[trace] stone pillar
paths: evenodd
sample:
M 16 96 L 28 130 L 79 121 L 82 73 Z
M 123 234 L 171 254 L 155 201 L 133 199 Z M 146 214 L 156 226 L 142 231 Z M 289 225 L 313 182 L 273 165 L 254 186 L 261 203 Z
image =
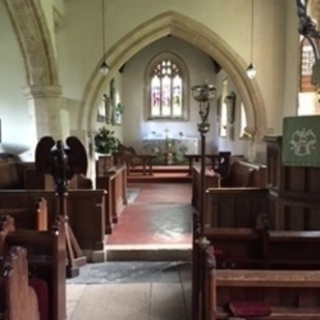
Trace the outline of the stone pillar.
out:
M 24 92 L 28 100 L 30 119 L 35 125 L 35 138 L 37 142 L 41 137 L 48 135 L 51 136 L 56 140 L 65 138 L 63 136 L 61 117 L 62 89 L 59 85 L 41 85 L 39 86 L 30 86 L 26 88 Z
M 308 13 L 311 17 L 317 24 L 317 29 L 319 32 L 320 28 L 320 0 L 311 0 L 309 3 Z

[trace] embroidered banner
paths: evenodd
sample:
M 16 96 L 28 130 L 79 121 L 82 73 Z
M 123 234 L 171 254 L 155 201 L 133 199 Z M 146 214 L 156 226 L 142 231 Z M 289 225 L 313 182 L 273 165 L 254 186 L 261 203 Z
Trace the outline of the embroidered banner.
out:
M 288 117 L 284 118 L 283 127 L 282 152 L 282 160 L 284 165 L 289 166 L 318 167 L 320 167 L 320 116 L 297 116 L 295 117 Z

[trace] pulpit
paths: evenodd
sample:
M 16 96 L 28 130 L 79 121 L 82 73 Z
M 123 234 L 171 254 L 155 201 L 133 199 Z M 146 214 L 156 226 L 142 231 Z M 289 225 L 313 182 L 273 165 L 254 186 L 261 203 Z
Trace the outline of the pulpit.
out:
M 157 137 L 153 138 L 143 138 L 143 153 L 155 155 L 156 157 L 153 162 L 155 164 L 163 164 L 167 165 L 174 164 L 183 164 L 187 163 L 186 159 L 183 155 L 190 154 L 198 154 L 198 138 L 194 137 L 168 138 Z

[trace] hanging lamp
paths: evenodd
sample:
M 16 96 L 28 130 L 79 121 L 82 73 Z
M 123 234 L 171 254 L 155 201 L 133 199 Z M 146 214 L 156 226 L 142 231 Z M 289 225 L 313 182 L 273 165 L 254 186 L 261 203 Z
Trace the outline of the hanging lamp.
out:
M 253 61 L 253 46 L 254 28 L 254 0 L 251 0 L 251 55 L 250 57 L 251 61 L 249 65 L 246 70 L 247 75 L 251 80 L 255 78 L 256 74 L 256 69 L 252 61 Z
M 105 11 L 104 0 L 102 0 L 102 24 L 101 22 L 102 28 L 102 57 L 104 57 L 105 53 Z M 102 75 L 105 76 L 107 75 L 109 71 L 109 67 L 105 60 L 103 61 L 101 65 L 99 70 Z

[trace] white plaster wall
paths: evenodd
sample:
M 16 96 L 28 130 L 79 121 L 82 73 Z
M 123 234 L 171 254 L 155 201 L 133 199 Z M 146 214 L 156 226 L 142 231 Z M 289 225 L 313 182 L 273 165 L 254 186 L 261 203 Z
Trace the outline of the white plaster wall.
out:
M 108 129 L 112 131 L 114 131 L 114 136 L 117 138 L 121 141 L 123 141 L 123 134 L 124 122 L 120 125 L 116 125 L 108 124 L 100 122 L 96 122 L 96 130 L 97 130 L 102 127 L 106 127 Z M 123 79 L 122 75 L 119 71 L 114 78 L 115 82 L 115 88 L 119 95 L 119 102 L 125 105 L 125 113 L 127 110 L 127 106 L 124 99 L 124 94 L 125 90 L 123 88 Z M 109 83 L 108 86 L 105 88 L 103 93 L 107 94 L 109 97 L 110 91 Z M 110 115 L 109 115 L 111 118 L 111 111 L 110 109 Z M 95 117 L 96 119 L 96 114 Z
M 190 78 L 190 86 L 204 83 L 206 80 L 210 83 L 215 84 L 215 73 L 213 63 L 209 57 L 196 48 L 181 40 L 174 37 L 167 37 L 155 42 L 139 52 L 136 56 L 129 60 L 125 67 L 123 74 L 123 91 L 124 103 L 126 107 L 124 114 L 123 138 L 125 145 L 133 146 L 140 151 L 142 145 L 141 140 L 153 131 L 164 134 L 166 128 L 170 130 L 169 135 L 178 136 L 179 132 L 183 132 L 184 136 L 199 137 L 197 129 L 197 123 L 199 122 L 198 107 L 198 103 L 193 99 L 190 91 L 189 101 L 190 105 L 190 120 L 183 122 L 168 122 L 146 121 L 144 119 L 145 94 L 144 89 L 145 70 L 150 60 L 160 53 L 167 51 L 178 55 L 187 65 Z M 214 140 L 213 127 L 207 135 L 208 147 L 208 152 L 212 152 L 212 141 Z M 211 123 L 213 120 L 213 112 L 210 116 Z
M 22 55 L 5 6 L 3 1 L 0 1 L 0 19 L 1 23 L 0 34 L 0 68 L 1 72 L 0 83 L 0 108 L 1 130 L 1 152 L 9 152 L 21 156 L 23 160 L 33 160 L 33 150 L 35 146 L 33 140 L 33 134 L 35 129 L 34 124 L 34 120 L 29 113 L 27 101 L 23 93 L 23 88 L 26 84 L 26 77 L 25 68 Z
M 150 19 L 166 11 L 173 10 L 192 18 L 205 25 L 223 38 L 243 60 L 244 69 L 249 62 L 250 56 L 251 0 L 201 0 L 201 2 L 190 0 L 161 1 L 155 0 L 148 0 L 148 6 L 144 0 L 129 1 L 125 0 L 106 0 L 106 10 L 105 14 L 106 28 L 106 50 L 135 28 Z M 65 22 L 57 35 L 59 51 L 60 73 L 66 97 L 80 101 L 85 91 L 85 87 L 94 71 L 98 66 L 102 55 L 101 34 L 101 1 L 69 0 L 65 5 Z M 284 78 L 283 74 L 285 63 L 285 18 L 286 1 L 272 0 L 255 0 L 255 17 L 254 62 L 258 71 L 257 80 L 267 109 L 268 125 L 275 133 L 281 129 L 281 121 L 278 116 L 284 100 Z M 291 6 L 295 6 L 294 0 Z
M 229 80 L 228 81 L 228 94 L 235 91 L 236 97 L 235 115 L 234 132 L 234 139 L 231 139 L 229 133 L 229 128 L 230 124 L 228 122 L 227 136 L 222 138 L 219 134 L 219 130 L 218 123 L 216 117 L 216 105 L 214 114 L 215 116 L 215 133 L 216 137 L 214 145 L 220 151 L 231 151 L 232 154 L 240 155 L 244 155 L 245 157 L 250 158 L 250 153 L 249 155 L 250 147 L 250 141 L 239 137 L 240 133 L 240 129 L 241 123 L 240 124 L 241 110 L 241 104 L 242 100 L 233 83 L 231 78 L 226 74 L 224 70 L 221 70 L 217 75 L 217 81 L 216 79 L 217 87 L 217 97 L 222 96 L 222 84 L 225 79 Z
M 279 110 L 282 110 L 283 106 L 285 59 L 285 48 L 286 44 L 285 37 L 285 2 L 281 0 L 273 1 L 255 0 L 254 31 L 254 45 L 253 62 L 257 69 L 257 74 L 256 78 L 260 87 L 265 103 L 267 111 L 267 116 L 268 126 L 271 132 L 279 133 L 283 124 L 280 116 L 279 118 Z M 292 5 L 296 6 L 293 0 Z
M 297 114 L 297 109 L 298 95 L 297 90 L 299 83 L 299 44 L 298 23 L 297 12 L 296 7 L 292 4 L 296 1 L 292 0 L 286 0 L 286 50 L 285 63 L 284 86 L 283 116 L 293 116 Z

